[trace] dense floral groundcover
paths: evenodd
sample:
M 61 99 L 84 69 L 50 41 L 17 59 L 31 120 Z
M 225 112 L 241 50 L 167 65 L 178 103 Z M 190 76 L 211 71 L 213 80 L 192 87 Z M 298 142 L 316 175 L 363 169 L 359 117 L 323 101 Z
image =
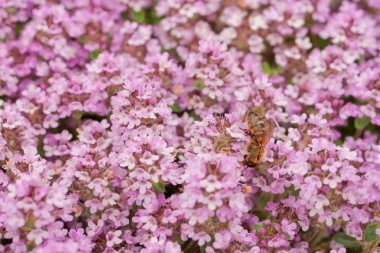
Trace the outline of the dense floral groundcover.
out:
M 293 252 L 377 252 L 380 239 L 380 1 L 375 0 L 100 0 L 2 0 L 0 7 L 0 252 L 208 252 Z M 264 106 L 267 118 L 276 123 L 264 160 L 251 168 L 243 164 L 248 140 L 243 131 L 247 126 L 244 116 L 247 109 Z

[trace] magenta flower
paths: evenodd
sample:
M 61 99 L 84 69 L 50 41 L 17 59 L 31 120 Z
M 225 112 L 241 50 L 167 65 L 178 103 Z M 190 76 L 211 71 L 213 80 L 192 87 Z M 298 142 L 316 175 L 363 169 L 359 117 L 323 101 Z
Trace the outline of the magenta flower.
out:
M 121 243 L 123 241 L 118 237 L 120 237 L 122 233 L 121 230 L 117 230 L 115 231 L 110 231 L 106 234 L 106 238 L 107 242 L 106 245 L 109 247 L 113 247 L 113 246 Z
M 44 239 L 48 238 L 49 234 L 48 232 L 41 229 L 35 229 L 28 233 L 27 238 L 28 240 L 33 241 L 37 244 L 37 245 L 42 243 Z
M 376 252 L 379 240 L 380 162 L 380 31 L 380 5 L 378 0 L 277 0 L 199 1 L 181 0 L 40 1 L 19 0 L 0 3 L 0 222 L 0 252 L 188 252 L 287 253 L 326 252 L 342 253 L 351 251 Z

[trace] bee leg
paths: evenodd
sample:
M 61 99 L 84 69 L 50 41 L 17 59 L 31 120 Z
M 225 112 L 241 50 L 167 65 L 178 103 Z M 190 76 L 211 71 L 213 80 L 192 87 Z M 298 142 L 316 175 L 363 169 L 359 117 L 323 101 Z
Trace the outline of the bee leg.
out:
M 264 157 L 263 157 L 265 153 L 266 149 L 265 151 L 265 146 L 261 145 L 259 147 L 259 157 L 261 161 Z
M 247 156 L 245 154 L 244 159 L 244 165 L 246 165 L 248 167 L 254 167 L 256 164 L 251 161 L 246 159 Z
M 258 147 L 260 144 L 257 137 L 254 133 L 251 133 L 250 136 L 255 142 L 255 145 L 256 143 Z

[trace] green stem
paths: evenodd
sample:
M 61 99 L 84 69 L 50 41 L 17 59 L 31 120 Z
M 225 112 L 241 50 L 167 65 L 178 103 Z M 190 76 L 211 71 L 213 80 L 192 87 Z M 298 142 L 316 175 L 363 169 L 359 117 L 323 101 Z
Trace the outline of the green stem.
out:
M 371 253 L 375 252 L 376 247 L 378 246 L 380 242 L 380 238 L 375 241 L 369 244 L 367 244 L 369 245 L 365 247 L 363 252 L 366 253 Z
M 324 225 L 317 230 L 319 230 L 312 238 L 310 242 L 310 249 L 314 249 L 319 243 L 323 238 L 325 231 L 325 225 Z
M 191 252 L 189 250 L 193 248 L 191 247 L 193 247 L 195 242 L 193 241 L 191 241 L 186 247 L 184 250 L 185 253 L 187 252 Z
M 362 129 L 357 129 L 354 135 L 355 140 L 356 139 L 360 138 L 363 133 L 365 129 L 366 128 L 360 128 Z

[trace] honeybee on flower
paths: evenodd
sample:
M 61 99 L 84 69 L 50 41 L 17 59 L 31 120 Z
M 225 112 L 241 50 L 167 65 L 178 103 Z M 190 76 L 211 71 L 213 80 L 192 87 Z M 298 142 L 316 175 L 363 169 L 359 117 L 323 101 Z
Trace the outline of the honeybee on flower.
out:
M 245 150 L 244 161 L 247 166 L 253 166 L 261 162 L 265 156 L 266 152 L 265 146 L 269 141 L 272 136 L 274 125 L 273 121 L 265 118 L 265 108 L 261 106 L 251 108 L 246 112 L 245 117 L 248 127 L 248 129 L 242 129 L 245 135 L 250 137 L 250 140 L 247 145 Z

